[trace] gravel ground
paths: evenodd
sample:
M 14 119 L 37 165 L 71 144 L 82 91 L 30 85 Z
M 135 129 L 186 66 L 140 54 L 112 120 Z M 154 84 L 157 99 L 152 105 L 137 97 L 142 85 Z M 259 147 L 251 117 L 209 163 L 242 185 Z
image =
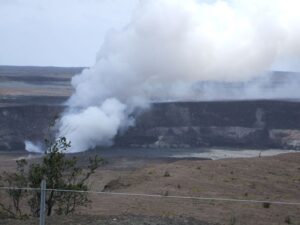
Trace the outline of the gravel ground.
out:
M 214 225 L 208 223 L 196 220 L 192 218 L 174 218 L 160 217 L 138 216 L 129 215 L 125 216 L 114 216 L 104 217 L 84 215 L 76 215 L 72 216 L 53 216 L 49 218 L 46 218 L 46 225 L 89 225 Z M 0 220 L 0 225 L 33 225 L 38 224 L 37 219 L 19 220 L 7 219 L 5 220 Z

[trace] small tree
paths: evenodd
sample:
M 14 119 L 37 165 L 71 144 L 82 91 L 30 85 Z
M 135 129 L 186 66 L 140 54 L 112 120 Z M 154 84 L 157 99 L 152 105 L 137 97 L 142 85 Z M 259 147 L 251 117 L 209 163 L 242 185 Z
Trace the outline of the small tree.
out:
M 7 173 L 6 177 L 10 177 L 10 180 L 14 182 L 14 183 L 20 180 L 24 183 L 18 183 L 18 186 L 28 186 L 32 188 L 39 188 L 42 180 L 46 180 L 48 190 L 46 196 L 46 208 L 48 217 L 52 214 L 54 209 L 57 214 L 64 214 L 75 213 L 77 206 L 85 206 L 90 202 L 86 193 L 77 191 L 84 191 L 88 190 L 87 181 L 103 161 L 103 160 L 96 156 L 94 158 L 90 158 L 88 167 L 84 169 L 77 166 L 77 158 L 75 157 L 70 158 L 65 155 L 65 151 L 72 145 L 67 141 L 65 137 L 61 137 L 52 143 L 47 142 L 47 149 L 44 156 L 42 158 L 41 162 L 35 163 L 28 166 L 26 161 L 18 162 L 18 171 L 12 176 Z M 40 212 L 39 204 L 40 200 L 40 192 L 36 191 L 28 201 L 32 215 L 38 216 Z M 19 202 L 22 197 L 23 190 L 11 190 L 13 194 L 9 196 L 18 204 L 14 204 L 15 211 L 19 213 Z M 56 191 L 56 189 L 70 190 L 70 192 L 65 191 Z M 73 190 L 78 192 L 71 192 Z
M 48 190 L 46 197 L 47 215 L 49 216 L 52 214 L 54 206 L 57 206 L 56 211 L 59 214 L 67 214 L 75 212 L 77 206 L 84 206 L 89 202 L 86 193 L 78 192 L 58 192 L 54 189 L 74 190 L 75 191 L 81 190 L 85 191 L 89 189 L 86 183 L 88 179 L 95 171 L 103 160 L 97 157 L 90 158 L 88 167 L 86 171 L 77 166 L 77 157 L 67 158 L 64 152 L 72 145 L 67 141 L 65 137 L 61 137 L 53 143 L 48 146 L 45 156 L 43 158 L 42 163 L 31 164 L 29 169 L 28 178 L 30 186 L 34 188 L 39 187 L 42 179 L 46 180 Z M 32 211 L 35 215 L 39 215 L 39 203 L 40 193 L 36 193 L 36 195 L 29 201 Z

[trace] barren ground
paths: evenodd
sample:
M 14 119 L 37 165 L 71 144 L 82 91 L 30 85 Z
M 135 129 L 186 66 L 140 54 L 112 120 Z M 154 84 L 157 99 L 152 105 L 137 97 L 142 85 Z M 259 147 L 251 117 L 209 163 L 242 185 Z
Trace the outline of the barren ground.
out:
M 107 165 L 100 168 L 90 181 L 91 189 L 97 191 L 153 194 L 168 196 L 174 195 L 242 199 L 253 199 L 267 201 L 277 201 L 300 202 L 300 153 L 292 153 L 277 156 L 246 159 L 230 159 L 213 161 L 193 160 L 166 161 L 160 160 L 147 161 L 139 159 L 120 158 L 109 161 Z M 55 215 L 47 219 L 48 224 L 113 224 L 177 224 L 207 224 L 198 221 L 205 221 L 210 224 L 270 225 L 287 224 L 300 224 L 300 205 L 282 205 L 270 204 L 269 208 L 260 203 L 251 203 L 182 199 L 133 196 L 107 195 L 91 194 L 92 203 L 89 208 L 82 209 L 79 216 L 59 217 L 58 221 Z M 0 170 L 10 170 L 14 168 L 15 155 L 2 154 L 0 158 Z M 35 224 L 34 220 L 22 221 L 17 222 L 6 220 L 0 224 Z M 185 218 L 195 218 L 190 220 Z

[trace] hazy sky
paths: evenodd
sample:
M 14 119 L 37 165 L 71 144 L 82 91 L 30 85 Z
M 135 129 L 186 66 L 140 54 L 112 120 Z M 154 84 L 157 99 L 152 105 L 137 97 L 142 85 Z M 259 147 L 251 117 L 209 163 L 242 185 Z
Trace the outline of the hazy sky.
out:
M 14 65 L 67 66 L 89 66 L 93 64 L 95 60 L 96 54 L 99 50 L 105 34 L 110 29 L 118 29 L 128 23 L 131 14 L 136 5 L 138 0 L 0 0 L 0 65 Z
M 131 14 L 136 7 L 139 0 L 0 0 L 0 65 L 28 65 L 51 66 L 90 66 L 94 64 L 97 52 L 98 52 L 102 43 L 106 32 L 111 29 L 120 29 L 130 21 Z M 299 70 L 299 58 L 288 59 L 280 59 L 280 61 L 274 68 L 281 69 Z M 216 0 L 200 0 L 199 1 L 213 2 Z

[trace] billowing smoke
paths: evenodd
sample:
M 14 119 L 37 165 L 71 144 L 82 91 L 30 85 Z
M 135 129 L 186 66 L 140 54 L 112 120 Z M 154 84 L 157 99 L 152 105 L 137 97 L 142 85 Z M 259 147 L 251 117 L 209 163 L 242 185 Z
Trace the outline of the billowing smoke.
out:
M 130 121 L 126 114 L 127 107 L 116 99 L 112 98 L 106 100 L 99 106 L 91 106 L 74 113 L 72 112 L 67 113 L 62 119 L 62 123 L 60 128 L 60 132 L 67 135 L 68 139 L 72 141 L 72 149 L 75 149 L 75 151 L 86 150 L 84 149 L 92 148 L 99 144 L 105 145 L 109 145 L 112 143 L 112 139 L 117 133 L 120 128 Z
M 231 84 L 251 81 L 264 74 L 283 58 L 292 58 L 299 57 L 300 49 L 300 18 L 298 14 L 300 2 L 296 0 L 230 0 L 208 1 L 186 0 L 140 0 L 129 24 L 120 31 L 112 31 L 107 34 L 104 43 L 97 56 L 95 65 L 73 78 L 72 83 L 75 91 L 68 102 L 69 108 L 59 123 L 59 135 L 67 137 L 72 143 L 72 152 L 83 151 L 98 145 L 110 145 L 118 131 L 132 125 L 133 121 L 129 116 L 136 107 L 146 107 L 149 102 L 159 100 L 179 100 L 209 98 L 209 92 L 205 92 L 206 82 L 223 82 Z M 231 96 L 240 95 L 239 91 L 232 91 Z M 218 95 L 217 87 L 213 96 Z

